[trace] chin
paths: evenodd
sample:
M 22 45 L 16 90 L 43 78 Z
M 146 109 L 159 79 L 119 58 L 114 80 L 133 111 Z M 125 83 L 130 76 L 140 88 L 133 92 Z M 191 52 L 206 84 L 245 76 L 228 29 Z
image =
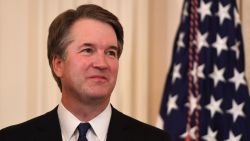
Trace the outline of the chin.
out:
M 103 89 L 93 88 L 87 92 L 89 97 L 97 97 L 95 98 L 101 97 L 99 98 L 110 96 L 112 92 L 106 89 Z
M 111 93 L 104 93 L 103 91 L 101 92 L 96 92 L 91 94 L 90 96 L 94 98 L 104 98 L 112 96 L 111 95 Z
M 87 87 L 89 88 L 82 89 L 82 93 L 88 97 L 92 99 L 98 99 L 109 98 L 111 96 L 113 88 L 112 90 L 112 87 L 104 87 L 100 86 L 96 86 L 94 87 Z
M 105 102 L 109 101 L 110 97 L 110 95 L 104 94 L 93 94 L 91 95 L 90 95 L 88 99 L 94 103 L 97 103 L 95 104 L 100 103 L 98 104 L 103 103 L 107 103 Z

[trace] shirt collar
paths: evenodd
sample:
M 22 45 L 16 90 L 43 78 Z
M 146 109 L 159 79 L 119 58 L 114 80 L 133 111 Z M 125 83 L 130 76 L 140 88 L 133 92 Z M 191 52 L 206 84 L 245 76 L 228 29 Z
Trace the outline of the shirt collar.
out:
M 106 139 L 107 134 L 110 121 L 111 117 L 111 114 L 112 112 L 110 104 L 109 104 L 102 113 L 101 113 L 93 119 L 89 121 L 90 124 L 97 136 L 100 140 L 101 141 L 107 140 Z
M 71 140 L 70 139 L 73 135 L 75 131 L 75 130 L 80 123 L 81 121 L 77 119 L 74 115 L 65 108 L 61 102 L 58 107 L 58 115 L 61 128 L 62 133 L 62 137 L 67 141 Z
M 72 137 L 78 125 L 82 122 L 84 122 L 85 121 L 81 121 L 75 117 L 72 113 L 65 108 L 61 102 L 58 107 L 58 115 L 62 133 L 64 139 L 67 141 Z M 102 141 L 106 140 L 106 138 L 110 121 L 111 117 L 112 110 L 110 104 L 108 104 L 108 105 L 104 110 L 103 112 L 98 115 L 93 119 L 89 121 L 94 132 L 98 138 Z

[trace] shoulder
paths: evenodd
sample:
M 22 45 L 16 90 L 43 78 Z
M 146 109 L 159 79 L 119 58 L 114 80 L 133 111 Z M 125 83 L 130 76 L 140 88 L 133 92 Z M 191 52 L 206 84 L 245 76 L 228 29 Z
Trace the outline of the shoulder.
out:
M 128 122 L 130 123 L 130 127 L 131 131 L 141 135 L 148 139 L 161 140 L 161 139 L 168 140 L 169 140 L 169 136 L 167 132 L 165 131 L 148 124 L 142 122 L 138 120 L 131 117 L 127 116 Z
M 32 138 L 33 135 L 39 130 L 40 130 L 39 128 L 46 124 L 48 124 L 47 122 L 55 116 L 56 112 L 55 108 L 54 110 L 51 111 L 35 118 L 29 120 L 19 124 L 14 125 L 4 128 L 0 130 L 0 140 L 2 141 L 6 140 L 19 139 L 24 139 Z
M 142 122 L 136 119 L 126 115 L 120 112 L 115 109 L 113 109 L 112 114 L 114 114 L 113 117 L 113 119 L 111 117 L 111 120 L 117 120 L 116 122 L 118 123 L 118 121 L 120 125 L 124 127 L 124 131 L 126 131 L 129 135 L 131 137 L 136 138 L 142 140 L 142 139 L 149 140 L 170 141 L 170 137 L 168 133 L 165 131 L 148 124 Z M 114 119 L 115 118 L 117 119 Z

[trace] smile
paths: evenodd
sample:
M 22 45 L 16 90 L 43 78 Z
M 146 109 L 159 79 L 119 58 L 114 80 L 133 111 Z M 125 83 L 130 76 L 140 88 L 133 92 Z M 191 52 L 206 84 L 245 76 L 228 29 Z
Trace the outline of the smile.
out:
M 107 77 L 99 75 L 94 75 L 87 78 L 98 81 L 107 81 L 108 80 Z

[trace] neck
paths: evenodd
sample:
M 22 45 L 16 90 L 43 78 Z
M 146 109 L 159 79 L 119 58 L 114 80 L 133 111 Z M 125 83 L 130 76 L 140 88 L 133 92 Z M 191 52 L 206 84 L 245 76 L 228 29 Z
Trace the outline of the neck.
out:
M 109 99 L 104 101 L 98 101 L 90 103 L 89 102 L 77 101 L 70 100 L 70 99 L 68 96 L 67 98 L 62 95 L 62 100 L 61 98 L 62 103 L 67 110 L 69 111 L 76 117 L 81 121 L 83 121 L 87 122 L 91 120 L 97 116 L 102 112 L 103 112 L 108 105 L 109 103 Z

